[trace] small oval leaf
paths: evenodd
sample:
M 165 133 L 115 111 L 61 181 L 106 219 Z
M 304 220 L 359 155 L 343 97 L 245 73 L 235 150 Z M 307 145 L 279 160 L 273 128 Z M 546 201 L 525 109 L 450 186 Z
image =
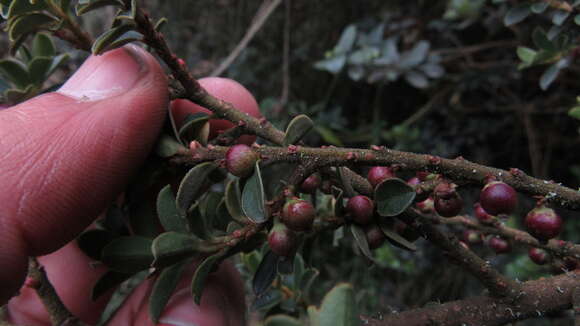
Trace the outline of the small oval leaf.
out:
M 151 249 L 154 257 L 154 260 L 152 266 L 157 267 L 168 266 L 190 257 L 196 254 L 200 248 L 201 244 L 199 239 L 191 235 L 175 232 L 165 232 L 157 237 L 152 243 Z
M 53 17 L 43 13 L 34 12 L 34 13 L 27 14 L 13 20 L 11 20 L 8 27 L 9 31 L 9 37 L 12 42 L 21 36 L 40 30 L 48 30 L 58 25 L 59 22 Z
M 354 296 L 354 292 L 350 284 L 341 283 L 337 285 L 329 292 L 324 297 L 318 316 L 319 320 L 320 326 L 358 326 L 361 322 L 355 300 Z
M 160 137 L 156 145 L 156 149 L 155 150 L 156 154 L 163 158 L 171 157 L 181 152 L 186 152 L 187 148 L 170 136 L 163 133 Z
M 228 211 L 231 217 L 236 221 L 240 223 L 246 223 L 247 219 L 242 210 L 241 203 L 241 193 L 239 185 L 239 179 L 235 179 L 230 181 L 226 187 L 225 194 L 225 203 Z
M 390 178 L 377 185 L 374 196 L 377 207 L 377 211 L 380 216 L 387 217 L 399 215 L 412 204 L 416 195 L 415 190 L 404 181 L 398 178 Z
M 215 254 L 205 259 L 199 266 L 196 270 L 192 280 L 191 288 L 191 292 L 195 302 L 198 306 L 201 302 L 202 294 L 205 286 L 206 280 L 209 275 L 217 266 L 221 260 L 222 256 L 221 254 Z
M 396 232 L 386 223 L 381 223 L 380 227 L 390 243 L 402 249 L 404 249 L 410 251 L 416 251 L 417 247 L 412 243 L 407 240 Z
M 177 206 L 181 214 L 185 214 L 193 203 L 199 196 L 208 176 L 218 167 L 214 162 L 206 162 L 197 165 L 190 170 L 183 178 L 178 191 L 176 199 Z
M 110 290 L 116 287 L 131 277 L 131 274 L 112 271 L 108 271 L 99 278 L 93 287 L 91 293 L 91 300 L 95 301 Z
M 102 252 L 102 261 L 113 270 L 126 273 L 132 273 L 147 269 L 148 269 L 153 261 L 153 255 L 151 251 L 152 240 L 148 238 L 139 236 L 124 236 L 114 240 L 106 246 L 104 248 Z
M 209 133 L 209 115 L 204 113 L 199 113 L 187 116 L 178 133 L 179 134 L 179 138 L 185 146 L 191 142 L 191 141 L 196 140 L 200 142 L 204 146 L 208 145 L 207 144 Z
M 116 236 L 110 232 L 105 230 L 96 229 L 92 229 L 82 233 L 77 239 L 77 244 L 80 249 L 89 257 L 95 260 L 101 260 L 101 254 L 104 247 L 114 240 Z
M 287 128 L 283 142 L 283 145 L 286 146 L 294 144 L 301 140 L 314 126 L 313 122 L 307 115 L 301 114 L 292 119 Z
M 280 257 L 271 251 L 268 251 L 264 256 L 261 261 L 253 278 L 252 283 L 252 287 L 255 295 L 259 297 L 263 294 L 269 289 L 277 274 L 278 258 Z
M 112 29 L 107 31 L 99 36 L 94 42 L 91 51 L 95 55 L 99 55 L 105 52 L 119 47 L 128 43 L 142 39 L 142 35 L 139 33 L 134 31 L 135 26 L 131 24 L 124 24 Z
M 183 232 L 183 233 L 187 232 L 187 224 L 184 216 L 180 214 L 177 208 L 176 204 L 175 197 L 171 188 L 171 185 L 166 185 L 159 193 L 157 199 L 157 211 L 159 219 L 164 229 L 167 231 Z
M 170 299 L 172 294 L 175 290 L 179 282 L 185 266 L 190 262 L 188 261 L 183 261 L 163 269 L 154 284 L 149 301 L 149 314 L 154 324 L 157 324 L 162 313 Z
M 255 164 L 254 173 L 247 180 L 242 192 L 241 205 L 243 213 L 251 220 L 255 223 L 264 223 L 267 219 L 265 205 L 265 196 L 263 184 L 259 165 L 260 161 L 258 160 Z
M 373 262 L 374 262 L 374 258 L 368 244 L 364 230 L 359 226 L 354 224 L 351 224 L 350 228 L 356 243 L 365 257 L 366 257 Z

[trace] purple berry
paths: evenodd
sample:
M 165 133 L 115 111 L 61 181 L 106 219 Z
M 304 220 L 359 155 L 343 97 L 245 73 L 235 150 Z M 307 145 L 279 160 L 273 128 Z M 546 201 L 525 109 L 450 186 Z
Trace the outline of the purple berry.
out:
M 496 220 L 494 216 L 489 214 L 482 208 L 480 203 L 478 202 L 474 204 L 474 213 L 475 217 L 479 220 L 480 223 L 485 224 L 493 224 Z
M 284 224 L 276 223 L 270 232 L 268 236 L 268 243 L 271 250 L 277 255 L 286 257 L 294 255 L 296 251 L 298 244 L 297 237 L 295 233 L 291 230 L 287 228 Z
M 528 254 L 530 259 L 535 263 L 539 265 L 543 265 L 549 260 L 549 256 L 547 252 L 540 248 L 538 248 L 533 247 L 529 249 Z
M 249 176 L 252 172 L 254 168 L 255 162 L 259 159 L 259 155 L 248 146 L 244 144 L 237 144 L 229 148 L 226 154 L 226 159 L 225 161 L 227 170 L 232 174 L 239 177 L 244 177 Z
M 281 221 L 290 229 L 294 231 L 307 231 L 311 228 L 316 214 L 316 210 L 310 202 L 304 200 L 298 199 L 294 199 L 289 201 L 284 205 L 281 216 Z
M 511 214 L 517 205 L 518 200 L 516 191 L 512 187 L 505 183 L 500 181 L 494 181 L 485 185 L 480 194 L 480 201 L 481 205 L 485 211 L 492 215 L 507 214 Z
M 372 250 L 380 247 L 385 242 L 386 238 L 385 234 L 383 232 L 378 225 L 372 225 L 364 229 L 365 230 L 366 238 L 370 249 Z
M 374 188 L 379 184 L 385 180 L 390 178 L 394 178 L 395 176 L 393 171 L 391 168 L 384 166 L 375 166 L 370 169 L 367 176 L 368 181 L 370 182 L 373 188 Z
M 503 238 L 494 236 L 489 239 L 488 242 L 489 247 L 493 249 L 496 253 L 497 254 L 506 253 L 511 251 L 511 246 L 509 242 L 504 239 Z
M 531 235 L 540 240 L 546 241 L 556 237 L 560 234 L 563 224 L 561 217 L 552 209 L 544 206 L 539 206 L 528 213 L 525 219 L 525 224 Z
M 368 196 L 359 195 L 349 199 L 347 203 L 346 208 L 347 212 L 349 212 L 355 223 L 359 224 L 364 225 L 371 223 L 374 212 L 374 203 Z
M 321 186 L 321 180 L 320 176 L 316 173 L 309 176 L 309 177 L 304 180 L 300 186 L 300 192 L 305 193 L 311 194 L 316 192 L 315 191 Z

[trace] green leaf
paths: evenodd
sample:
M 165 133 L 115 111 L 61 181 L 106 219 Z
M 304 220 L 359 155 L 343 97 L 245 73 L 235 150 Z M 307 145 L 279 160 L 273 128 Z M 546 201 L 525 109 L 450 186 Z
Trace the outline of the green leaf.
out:
M 262 259 L 254 275 L 252 282 L 252 288 L 255 295 L 259 297 L 267 291 L 270 287 L 277 275 L 277 271 L 278 261 L 279 256 L 272 252 L 268 250 Z
M 34 85 L 28 85 L 24 90 L 14 89 L 9 89 L 5 91 L 4 96 L 8 104 L 9 103 L 16 104 L 28 99 L 32 97 L 37 94 L 37 90 L 32 86 Z
M 203 292 L 206 282 L 207 278 L 212 271 L 217 268 L 221 260 L 222 255 L 218 253 L 207 258 L 203 261 L 196 270 L 194 275 L 192 279 L 191 287 L 191 291 L 194 301 L 198 305 L 200 305 Z
M 510 26 L 518 23 L 522 21 L 526 18 L 531 14 L 530 5 L 526 4 L 522 4 L 524 5 L 519 5 L 509 10 L 504 18 L 504 25 L 506 26 Z
M 372 253 L 370 250 L 366 236 L 365 232 L 360 226 L 353 224 L 351 224 L 350 228 L 356 243 L 365 257 L 366 257 L 373 262 L 374 262 L 374 258 Z
M 569 110 L 568 115 L 572 117 L 580 120 L 580 106 L 576 106 Z
M 69 57 L 69 55 L 65 53 L 65 54 L 58 55 L 52 58 L 52 61 L 50 66 L 46 74 L 47 77 L 51 75 L 58 67 L 67 61 L 68 61 Z
M 22 63 L 13 59 L 5 59 L 0 61 L 0 74 L 16 86 L 17 88 L 22 89 L 26 88 L 30 83 L 30 77 L 26 66 Z
M 159 267 L 168 266 L 193 256 L 197 254 L 201 246 L 201 242 L 198 238 L 191 235 L 175 232 L 165 232 L 158 236 L 153 242 L 151 248 L 154 258 L 152 266 Z
M 177 206 L 181 214 L 185 215 L 185 214 L 190 207 L 201 194 L 203 187 L 206 183 L 207 179 L 211 172 L 217 168 L 216 164 L 212 162 L 207 162 L 196 165 L 183 178 L 179 187 L 176 199 Z
M 553 44 L 553 42 L 549 40 L 546 33 L 542 28 L 538 27 L 533 31 L 532 38 L 535 45 L 537 47 L 540 49 L 548 51 L 555 51 L 557 50 L 555 44 Z M 519 51 L 519 46 L 518 49 Z M 526 60 L 521 60 L 524 61 Z
M 102 249 L 117 237 L 109 231 L 98 229 L 93 229 L 81 233 L 77 239 L 77 244 L 80 249 L 89 257 L 95 260 L 101 260 Z
M 119 47 L 131 42 L 143 39 L 142 38 L 142 35 L 134 31 L 135 26 L 131 24 L 124 24 L 112 29 L 107 31 L 99 36 L 94 42 L 91 51 L 95 55 L 99 55 L 105 52 Z
M 51 67 L 52 63 L 52 58 L 46 57 L 36 57 L 28 63 L 28 68 L 31 82 L 35 84 L 39 89 L 40 87 L 48 77 L 47 73 Z
M 230 215 L 234 220 L 243 224 L 247 221 L 247 218 L 243 212 L 241 204 L 241 193 L 239 185 L 239 179 L 234 179 L 227 184 L 225 192 L 225 203 L 228 211 Z
M 285 315 L 275 315 L 268 317 L 265 321 L 265 326 L 299 326 L 303 325 L 298 319 Z
M 183 232 L 183 233 L 187 232 L 187 224 L 184 216 L 181 214 L 179 212 L 176 205 L 175 197 L 171 188 L 171 185 L 166 185 L 159 193 L 157 199 L 157 213 L 162 226 L 167 231 Z
M 157 21 L 157 22 L 154 27 L 155 31 L 159 32 L 167 23 L 168 22 L 167 18 L 163 17 Z
M 536 3 L 531 6 L 531 11 L 536 14 L 540 14 L 542 13 L 548 8 L 549 4 L 548 2 L 543 2 L 539 3 Z
M 295 144 L 299 141 L 313 128 L 314 124 L 312 120 L 308 116 L 301 114 L 292 119 L 288 126 L 286 130 L 285 135 L 283 142 L 283 146 L 287 146 L 290 145 Z
M 52 57 L 56 54 L 56 50 L 53 42 L 50 36 L 44 33 L 37 33 L 33 40 L 32 48 L 32 52 L 33 56 L 38 57 Z
M 59 21 L 53 17 L 43 13 L 29 13 L 31 14 L 24 15 L 16 19 L 12 20 L 8 27 L 9 35 L 10 40 L 13 41 L 22 36 L 40 30 L 49 30 L 53 28 L 59 24 Z
M 534 50 L 527 47 L 518 46 L 517 50 L 517 54 L 520 59 L 521 60 L 526 63 L 530 63 L 529 64 L 533 63 L 537 53 L 538 52 Z
M 99 320 L 96 326 L 105 326 L 108 322 L 118 310 L 124 303 L 127 298 L 129 298 L 131 293 L 146 279 L 148 275 L 148 271 L 143 271 L 132 276 L 120 286 L 117 289 L 113 294 L 104 310 L 100 316 Z
M 561 26 L 568 17 L 569 17 L 571 13 L 567 11 L 563 11 L 560 10 L 556 11 L 555 11 L 553 16 L 552 19 L 552 23 L 558 26 Z
M 358 311 L 354 297 L 354 292 L 351 285 L 342 283 L 335 286 L 330 292 L 325 295 L 319 313 L 320 326 L 358 326 L 361 322 L 358 315 Z
M 310 326 L 320 326 L 320 312 L 316 307 L 312 306 L 308 306 L 307 311 L 310 323 Z
M 191 141 L 195 140 L 199 141 L 202 145 L 206 146 L 208 140 L 210 128 L 209 119 L 209 115 L 204 113 L 200 113 L 192 115 L 188 115 L 178 133 L 180 139 L 184 145 L 188 145 Z
M 186 219 L 188 224 L 188 230 L 195 235 L 202 239 L 207 239 L 211 235 L 205 218 L 202 214 L 200 209 L 199 204 L 194 204 L 187 213 Z
M 392 244 L 402 249 L 404 249 L 410 251 L 416 251 L 417 247 L 412 243 L 407 240 L 396 232 L 386 223 L 381 223 L 380 226 L 381 229 L 387 238 L 388 241 Z
M 91 1 L 81 2 L 75 6 L 77 16 L 79 16 L 85 14 L 89 12 L 103 7 L 112 5 L 115 6 L 123 6 L 123 5 L 122 1 L 118 0 L 95 0 Z
M 319 61 L 315 63 L 314 64 L 314 68 L 325 71 L 327 71 L 333 74 L 337 74 L 342 70 L 346 63 L 346 55 L 339 55 L 334 57 L 333 57 Z
M 314 127 L 316 132 L 320 135 L 325 142 L 333 145 L 342 147 L 343 145 L 342 141 L 340 139 L 336 134 L 334 131 L 329 128 L 322 126 L 318 125 Z
M 256 298 L 251 307 L 252 312 L 258 310 L 264 311 L 268 311 L 282 302 L 283 298 L 281 291 L 275 289 L 271 289 Z
M 333 52 L 337 54 L 342 54 L 347 52 L 351 50 L 354 45 L 356 39 L 357 33 L 357 27 L 354 25 L 348 25 L 343 32 L 337 44 L 334 48 Z
M 375 202 L 377 206 L 377 211 L 380 216 L 387 217 L 399 215 L 412 204 L 416 195 L 415 190 L 404 181 L 397 178 L 390 178 L 377 185 L 374 195 Z
M 539 84 L 541 89 L 545 91 L 546 90 L 548 89 L 551 84 L 555 81 L 560 71 L 560 69 L 557 63 L 556 63 L 552 65 L 547 69 L 546 69 L 540 78 Z
M 128 273 L 132 273 L 147 269 L 151 266 L 154 258 L 151 249 L 153 241 L 149 238 L 138 236 L 124 236 L 114 240 L 106 246 L 104 248 L 102 252 L 102 261 L 113 270 Z
M 157 155 L 163 158 L 168 158 L 173 156 L 181 152 L 187 151 L 187 148 L 170 136 L 163 133 L 160 137 L 156 145 L 155 151 Z
M 241 203 L 242 210 L 245 216 L 246 216 L 255 223 L 264 223 L 267 219 L 265 208 L 265 196 L 263 184 L 259 165 L 260 161 L 258 160 L 255 164 L 254 173 L 247 180 L 242 192 Z
M 178 284 L 185 267 L 188 265 L 189 261 L 183 261 L 166 268 L 162 270 L 155 282 L 149 300 L 149 314 L 154 324 L 158 324 L 161 315 Z
M 99 278 L 93 287 L 91 293 L 91 299 L 94 301 L 100 298 L 101 296 L 125 281 L 131 277 L 131 274 L 117 272 L 115 271 L 108 271 Z
M 576 25 L 580 25 L 580 14 L 577 14 L 574 18 L 574 22 Z
M 7 16 L 11 18 L 17 17 L 17 16 L 36 11 L 41 11 L 48 8 L 45 1 L 35 1 L 35 3 L 31 3 L 30 1 L 22 0 L 13 0 L 10 5 L 8 11 Z

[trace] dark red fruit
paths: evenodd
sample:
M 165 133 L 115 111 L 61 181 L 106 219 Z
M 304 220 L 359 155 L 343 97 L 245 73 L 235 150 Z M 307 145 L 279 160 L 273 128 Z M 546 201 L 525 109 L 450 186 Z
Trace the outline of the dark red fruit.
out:
M 496 218 L 492 215 L 488 214 L 481 206 L 482 205 L 478 202 L 474 204 L 474 213 L 475 217 L 479 220 L 480 223 L 487 224 L 492 224 L 495 222 Z
M 480 201 L 481 205 L 485 211 L 492 215 L 505 214 L 511 214 L 517 205 L 518 200 L 516 191 L 512 187 L 505 183 L 500 181 L 494 181 L 485 185 L 480 194 Z
M 497 254 L 506 253 L 510 251 L 511 250 L 511 246 L 509 242 L 499 237 L 494 236 L 489 239 L 488 243 L 489 247 L 493 249 L 496 253 Z
M 450 199 L 436 198 L 434 202 L 434 206 L 435 210 L 440 216 L 445 217 L 453 217 L 458 215 L 461 211 L 463 207 L 463 201 L 461 197 L 456 192 L 456 195 Z
M 386 239 L 386 237 L 380 227 L 376 225 L 372 225 L 364 229 L 365 230 L 366 238 L 370 249 L 372 250 L 378 248 L 383 245 Z
M 416 207 L 420 210 L 419 211 L 425 214 L 431 214 L 435 212 L 434 203 L 434 201 L 432 197 L 429 197 L 423 201 L 416 203 Z
M 538 248 L 533 247 L 529 249 L 528 254 L 530 259 L 535 263 L 539 265 L 544 265 L 549 260 L 549 256 L 547 252 L 540 248 Z
M 454 184 L 446 182 L 444 182 L 437 184 L 437 185 L 433 191 L 434 197 L 437 198 L 445 199 L 449 199 L 453 198 L 457 194 L 456 189 L 457 186 Z
M 346 207 L 347 212 L 349 212 L 354 222 L 363 225 L 369 224 L 372 220 L 374 212 L 374 203 L 369 197 L 361 195 L 357 195 L 359 196 L 351 197 L 348 201 Z
M 307 201 L 299 199 L 294 199 L 289 201 L 284 205 L 281 216 L 281 221 L 290 229 L 294 231 L 305 231 L 309 230 L 312 226 L 316 213 L 315 209 L 311 203 Z
M 411 186 L 415 186 L 419 184 L 421 181 L 418 177 L 414 177 L 410 179 L 407 182 L 407 184 Z
M 313 193 L 320 187 L 322 182 L 320 176 L 316 173 L 311 175 L 303 181 L 300 187 L 300 191 L 304 193 L 309 193 L 309 194 Z
M 245 177 L 251 174 L 254 168 L 255 163 L 259 159 L 259 155 L 251 149 L 252 148 L 244 144 L 236 144 L 238 145 L 231 146 L 227 152 L 225 161 L 227 170 L 232 174 L 239 177 Z
M 526 226 L 530 234 L 536 238 L 545 241 L 557 237 L 561 231 L 563 223 L 561 218 L 554 210 L 544 206 L 538 206 L 527 214 L 525 221 Z
M 383 166 L 375 166 L 370 169 L 367 176 L 368 181 L 370 182 L 373 188 L 374 188 L 379 184 L 385 180 L 390 178 L 394 178 L 395 176 L 393 171 L 391 168 Z
M 416 173 L 416 177 L 421 181 L 425 181 L 431 173 L 426 171 L 417 171 Z
M 286 256 L 284 257 L 293 256 L 296 252 L 298 243 L 296 234 L 291 230 L 287 228 L 284 224 L 280 223 L 276 223 L 270 232 L 268 238 L 268 243 L 272 252 L 280 256 Z
M 483 238 L 481 234 L 475 230 L 467 229 L 463 232 L 462 240 L 467 243 L 473 245 L 480 244 L 483 242 Z

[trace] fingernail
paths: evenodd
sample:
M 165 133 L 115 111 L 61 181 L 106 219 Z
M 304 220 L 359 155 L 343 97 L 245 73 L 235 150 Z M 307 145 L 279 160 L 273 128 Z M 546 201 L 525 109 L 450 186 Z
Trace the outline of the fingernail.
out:
M 136 83 L 147 71 L 147 65 L 145 59 L 146 51 L 134 45 L 127 45 L 127 46 L 107 52 L 99 56 L 90 56 L 77 71 L 58 91 L 60 93 L 82 101 L 94 101 L 112 97 L 125 93 L 133 87 Z

